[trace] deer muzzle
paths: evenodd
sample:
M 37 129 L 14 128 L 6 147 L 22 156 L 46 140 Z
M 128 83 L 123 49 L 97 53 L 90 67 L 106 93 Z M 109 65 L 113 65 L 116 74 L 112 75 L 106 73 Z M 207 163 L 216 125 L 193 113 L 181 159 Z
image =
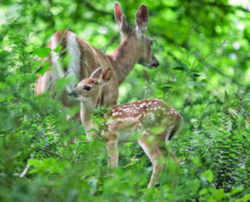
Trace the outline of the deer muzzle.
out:
M 78 95 L 74 90 L 69 93 L 67 94 L 70 96 L 74 97 L 78 97 Z
M 158 67 L 159 66 L 159 62 L 155 56 L 153 56 L 153 60 L 152 67 Z

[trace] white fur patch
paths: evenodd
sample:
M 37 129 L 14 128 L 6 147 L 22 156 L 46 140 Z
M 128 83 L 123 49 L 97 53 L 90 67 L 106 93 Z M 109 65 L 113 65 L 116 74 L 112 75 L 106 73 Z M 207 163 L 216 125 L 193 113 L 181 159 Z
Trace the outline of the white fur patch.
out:
M 55 68 L 55 71 L 57 75 L 57 77 L 61 78 L 64 77 L 64 74 L 62 66 L 60 62 L 59 56 L 58 53 L 57 53 L 54 51 L 52 51 L 52 63 Z M 52 50 L 56 49 L 58 45 L 58 43 L 57 39 L 55 35 L 53 35 L 51 39 L 51 46 Z
M 40 82 L 40 88 L 41 92 L 45 92 L 49 89 L 52 84 L 52 82 L 50 78 L 50 76 L 48 72 L 47 72 L 39 79 L 41 79 Z
M 68 83 L 68 88 L 70 88 L 70 92 L 72 90 L 74 86 L 80 79 L 80 60 L 81 54 L 79 46 L 79 44 L 76 39 L 76 35 L 74 33 L 70 32 L 67 35 L 67 47 L 68 55 L 70 56 L 70 60 L 68 64 L 67 73 L 67 77 L 69 77 L 71 78 L 69 84 Z
M 66 76 L 65 74 L 61 63 L 59 54 L 57 52 L 53 51 L 52 52 L 52 63 L 55 68 L 56 76 L 57 78 L 61 78 L 65 77 L 70 78 L 66 88 L 68 92 L 71 92 L 75 85 L 79 79 L 80 69 L 80 55 L 81 55 L 78 42 L 77 43 L 76 37 L 74 33 L 68 32 L 67 35 L 67 52 L 70 56 L 70 60 L 68 64 Z M 56 49 L 59 44 L 58 45 L 58 40 L 56 36 L 54 34 L 51 39 L 51 46 L 52 50 Z

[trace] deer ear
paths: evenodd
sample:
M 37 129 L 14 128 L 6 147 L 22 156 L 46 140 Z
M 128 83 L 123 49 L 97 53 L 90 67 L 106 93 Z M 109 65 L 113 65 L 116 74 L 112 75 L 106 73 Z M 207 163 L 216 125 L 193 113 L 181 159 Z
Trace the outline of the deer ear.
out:
M 123 13 L 119 3 L 117 1 L 114 6 L 114 11 L 115 19 L 118 24 L 121 24 L 123 15 Z
M 104 81 L 109 81 L 111 79 L 112 73 L 111 69 L 109 67 L 104 73 L 103 71 L 102 78 Z
M 141 5 L 138 10 L 136 14 L 136 20 L 137 30 L 141 32 L 145 32 L 147 27 L 148 19 L 148 10 L 146 6 L 145 5 Z
M 102 72 L 103 68 L 101 67 L 99 67 L 93 71 L 90 76 L 90 78 L 98 77 L 98 75 Z
M 115 19 L 120 28 L 120 29 L 124 34 L 129 33 L 130 29 L 131 30 L 130 26 L 125 17 L 123 13 L 119 3 L 117 1 L 114 5 L 114 11 Z
M 104 84 L 110 80 L 112 76 L 112 72 L 110 68 L 107 69 L 101 74 L 99 79 L 100 83 Z

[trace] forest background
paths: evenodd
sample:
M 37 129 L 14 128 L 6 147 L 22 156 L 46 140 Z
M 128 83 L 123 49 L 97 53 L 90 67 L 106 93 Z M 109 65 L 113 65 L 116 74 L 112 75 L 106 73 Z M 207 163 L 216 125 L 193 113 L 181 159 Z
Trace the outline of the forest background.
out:
M 161 65 L 152 71 L 137 64 L 120 88 L 119 104 L 146 98 L 160 98 L 175 107 L 184 117 L 183 129 L 167 146 L 182 161 L 178 165 L 170 159 L 166 159 L 167 167 L 159 187 L 149 189 L 145 188 L 152 168 L 150 163 L 139 146 L 133 143 L 126 143 L 121 147 L 120 166 L 112 177 L 106 165 L 107 160 L 104 143 L 98 139 L 90 143 L 86 141 L 84 131 L 79 123 L 67 120 L 60 103 L 46 94 L 38 97 L 34 96 L 34 83 L 37 73 L 42 74 L 48 69 L 49 65 L 41 65 L 39 58 L 47 57 L 49 53 L 45 46 L 51 35 L 56 31 L 69 28 L 82 38 L 103 51 L 109 52 L 118 46 L 120 38 L 118 27 L 115 23 L 113 15 L 113 1 L 107 0 L 95 1 L 74 0 L 0 0 L 0 7 L 0 201 L 171 201 L 232 201 L 245 202 L 250 200 L 249 185 L 250 84 L 250 2 L 246 0 L 242 1 L 224 0 L 173 0 L 143 1 L 121 0 L 120 2 L 129 22 L 134 25 L 136 9 L 143 3 L 149 7 L 149 23 L 147 32 L 155 40 L 154 51 Z M 76 144 L 65 144 L 75 136 L 79 137 Z M 66 82 L 62 82 L 57 85 L 63 89 Z

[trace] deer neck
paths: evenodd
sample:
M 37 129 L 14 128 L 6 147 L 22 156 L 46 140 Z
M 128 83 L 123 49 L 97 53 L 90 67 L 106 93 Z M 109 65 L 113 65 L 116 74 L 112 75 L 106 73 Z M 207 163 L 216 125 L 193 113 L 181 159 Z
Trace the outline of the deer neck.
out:
M 118 78 L 118 82 L 121 83 L 122 83 L 129 73 L 134 66 L 137 62 L 139 58 L 139 55 L 137 49 L 136 36 L 126 36 L 128 37 L 124 38 L 122 42 L 118 48 L 110 54 L 111 59 L 115 68 L 116 74 Z
M 90 125 L 91 118 L 90 114 L 92 111 L 93 110 L 91 106 L 87 104 L 85 103 L 87 102 L 80 102 L 80 113 L 81 123 L 86 127 L 88 125 Z
M 91 115 L 96 107 L 95 101 L 91 99 L 87 99 L 85 100 L 80 102 L 80 114 L 81 122 L 84 126 L 86 129 L 90 129 L 92 127 L 91 116 Z

